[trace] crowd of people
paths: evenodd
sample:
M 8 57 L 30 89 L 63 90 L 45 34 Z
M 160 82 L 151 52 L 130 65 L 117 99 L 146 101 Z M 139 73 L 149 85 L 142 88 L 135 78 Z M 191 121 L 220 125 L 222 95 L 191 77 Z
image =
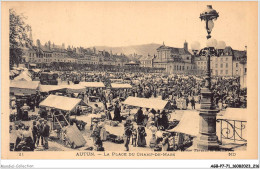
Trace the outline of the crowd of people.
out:
M 48 149 L 48 138 L 50 135 L 50 127 L 47 123 L 47 122 L 48 121 L 41 118 L 40 119 L 33 121 L 33 122 L 32 126 L 28 125 L 25 125 L 22 121 L 18 121 L 18 123 L 14 125 L 14 128 L 11 124 L 10 127 L 9 132 L 11 136 L 10 147 L 10 151 L 33 151 L 33 150 L 41 145 L 44 149 Z
M 205 81 L 202 77 L 198 76 L 170 75 L 166 75 L 159 73 L 144 73 L 136 72 L 132 73 L 120 72 L 107 72 L 66 71 L 62 72 L 58 72 L 58 80 L 70 84 L 81 82 L 103 82 L 106 88 L 88 88 L 85 92 L 81 92 L 75 95 L 74 93 L 63 93 L 64 96 L 81 99 L 87 103 L 91 102 L 91 97 L 97 99 L 102 103 L 101 107 L 95 104 L 91 113 L 96 114 L 103 114 L 105 119 L 120 123 L 124 121 L 124 146 L 128 152 L 130 143 L 134 146 L 143 147 L 148 145 L 156 151 L 169 149 L 171 140 L 175 136 L 164 131 L 170 127 L 168 113 L 162 110 L 157 110 L 139 107 L 137 112 L 132 116 L 122 116 L 121 114 L 131 110 L 121 103 L 130 96 L 145 98 L 159 98 L 170 102 L 170 109 L 174 110 L 179 109 L 194 109 L 198 108 L 195 104 L 200 104 L 201 98 L 201 89 L 203 88 Z M 211 87 L 213 94 L 214 102 L 217 107 L 221 109 L 228 107 L 246 107 L 246 90 L 241 90 L 239 84 L 239 78 L 213 78 Z M 14 144 L 12 146 L 14 150 L 20 150 L 24 141 L 32 146 L 27 145 L 31 150 L 38 146 L 40 139 L 45 149 L 48 149 L 48 138 L 50 131 L 50 127 L 47 123 L 47 111 L 41 108 L 38 113 L 41 118 L 33 122 L 33 126 L 23 126 L 20 124 L 10 131 L 16 136 Z M 39 107 L 39 103 L 43 100 L 50 94 L 57 94 L 57 92 L 48 92 L 42 93 L 38 91 L 33 97 L 28 97 L 22 101 L 18 99 L 11 99 L 12 119 L 10 115 L 10 121 L 25 120 L 31 120 L 28 116 L 29 111 L 34 111 Z M 92 129 L 92 138 L 97 151 L 104 151 L 103 143 L 107 138 L 104 122 L 96 121 Z M 112 79 L 121 79 L 123 83 L 130 83 L 133 88 L 117 89 L 111 88 Z M 146 140 L 148 129 L 152 134 L 151 140 Z M 81 115 L 82 110 L 77 108 L 75 114 Z M 30 135 L 27 131 L 31 131 Z M 14 114 L 18 115 L 15 118 Z M 113 111 L 113 117 L 111 114 Z

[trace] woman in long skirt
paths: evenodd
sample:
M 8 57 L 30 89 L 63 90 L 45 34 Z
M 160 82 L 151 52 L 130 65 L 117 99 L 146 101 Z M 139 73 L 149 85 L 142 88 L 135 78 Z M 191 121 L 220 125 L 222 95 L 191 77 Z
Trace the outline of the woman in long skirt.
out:
M 145 131 L 145 128 L 143 126 L 139 126 L 138 129 L 138 139 L 137 143 L 138 147 L 145 147 L 146 145 L 146 139 L 145 138 L 147 135 Z
M 107 140 L 107 134 L 105 126 L 105 123 L 103 122 L 100 123 L 100 129 L 101 127 L 100 132 L 100 139 L 103 141 Z
M 156 136 L 157 128 L 158 127 L 154 126 L 154 121 L 152 121 L 151 124 L 152 125 L 148 128 L 151 130 L 152 134 L 152 138 L 150 140 L 150 145 L 149 143 L 150 148 L 154 148 L 156 145 Z

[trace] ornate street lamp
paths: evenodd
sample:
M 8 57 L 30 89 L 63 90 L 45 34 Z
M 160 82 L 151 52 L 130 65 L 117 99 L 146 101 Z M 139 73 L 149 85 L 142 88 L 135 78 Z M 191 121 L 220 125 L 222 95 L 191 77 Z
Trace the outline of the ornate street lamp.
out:
M 208 35 L 207 34 L 207 39 L 211 38 L 211 34 L 210 36 L 212 30 L 214 26 L 214 24 L 213 20 L 216 20 L 219 16 L 218 12 L 212 8 L 212 5 L 207 5 L 207 7 L 200 15 L 201 22 L 203 19 L 206 23 L 206 28 Z
M 201 56 L 203 55 L 207 57 L 207 67 L 206 76 L 205 80 L 206 80 L 204 88 L 201 89 L 201 97 L 202 95 L 200 111 L 199 116 L 200 114 L 199 134 L 195 142 L 196 146 L 197 144 L 197 149 L 210 150 L 215 150 L 219 149 L 218 136 L 217 138 L 216 131 L 216 116 L 219 111 L 220 110 L 217 110 L 213 101 L 213 97 L 211 89 L 211 73 L 210 64 L 211 56 L 217 56 L 218 54 L 217 50 L 215 48 L 217 45 L 217 41 L 214 39 L 210 39 L 211 37 L 211 32 L 214 26 L 214 24 L 213 20 L 216 20 L 219 16 L 219 14 L 213 9 L 211 5 L 208 5 L 206 9 L 200 15 L 200 19 L 206 22 L 206 28 L 208 35 L 206 36 L 208 40 L 207 41 L 207 47 L 201 50 L 199 54 Z

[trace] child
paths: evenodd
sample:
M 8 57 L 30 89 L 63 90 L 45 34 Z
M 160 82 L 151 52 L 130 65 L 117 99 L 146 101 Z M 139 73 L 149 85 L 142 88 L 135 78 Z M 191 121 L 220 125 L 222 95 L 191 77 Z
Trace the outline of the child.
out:
M 137 133 L 137 131 L 135 127 L 132 132 L 132 144 L 135 148 L 136 147 Z

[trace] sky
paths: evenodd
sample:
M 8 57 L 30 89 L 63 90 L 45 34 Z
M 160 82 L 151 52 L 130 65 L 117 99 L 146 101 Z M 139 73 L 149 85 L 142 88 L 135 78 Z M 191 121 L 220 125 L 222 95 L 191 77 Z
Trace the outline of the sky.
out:
M 206 5 L 212 5 L 214 9 L 218 11 L 220 16 L 214 23 L 214 27 L 212 33 L 212 37 L 219 41 L 223 41 L 234 49 L 244 50 L 248 42 L 248 37 L 250 32 L 247 25 L 250 21 L 248 14 L 251 10 L 248 2 L 72 2 L 10 2 L 11 8 L 15 9 L 17 13 L 22 13 L 28 17 L 26 21 L 32 28 L 33 40 L 40 39 L 43 44 L 49 40 L 60 46 L 63 42 L 66 45 L 87 47 L 94 46 L 109 46 L 113 47 L 154 43 L 162 44 L 164 42 L 166 46 L 182 47 L 185 40 L 189 43 L 189 49 L 192 42 L 197 41 L 204 47 L 206 42 L 206 36 L 205 23 L 199 19 L 199 15 L 206 7 Z

